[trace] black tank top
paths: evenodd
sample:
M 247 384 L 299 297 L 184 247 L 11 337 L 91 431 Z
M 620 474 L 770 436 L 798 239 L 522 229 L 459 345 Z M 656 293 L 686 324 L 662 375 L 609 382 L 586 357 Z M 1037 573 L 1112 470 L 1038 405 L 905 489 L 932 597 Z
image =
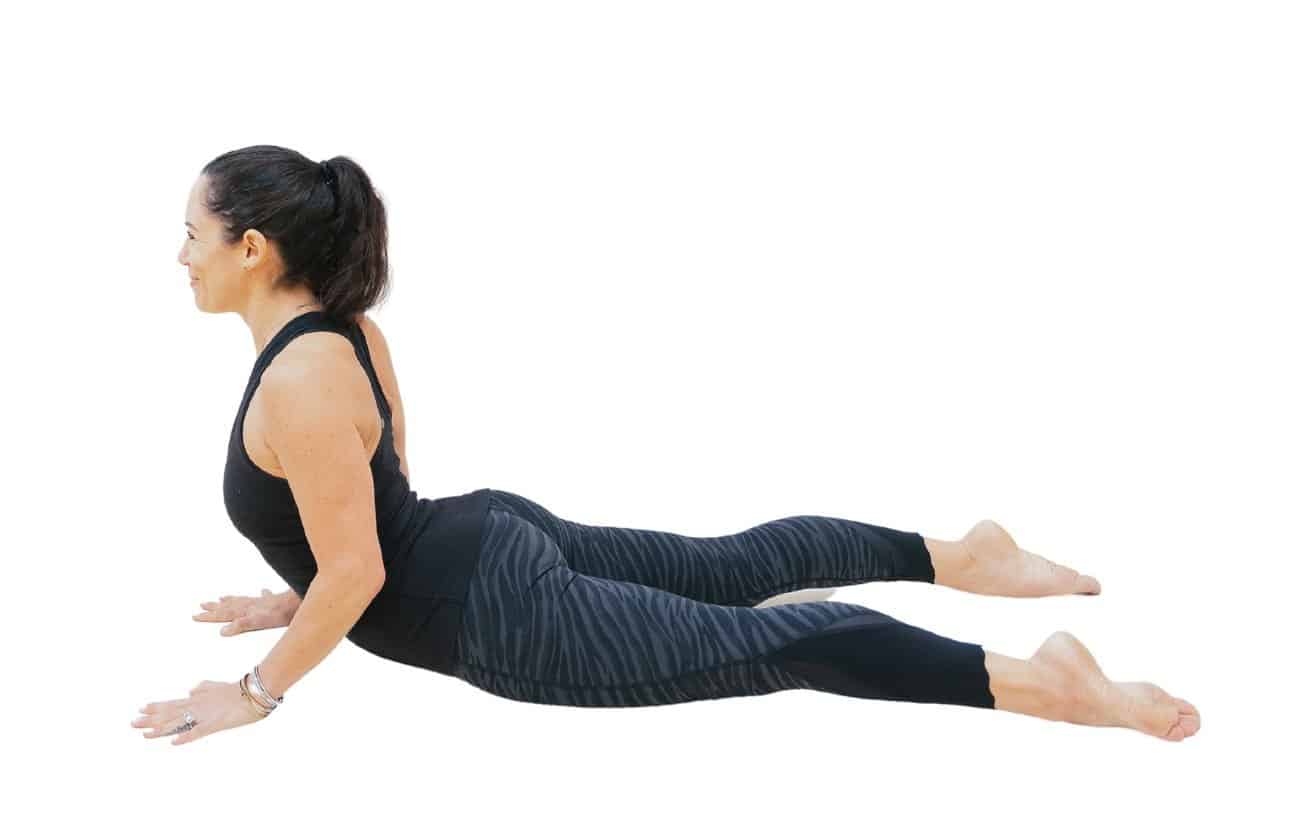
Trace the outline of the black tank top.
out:
M 347 639 L 367 651 L 395 661 L 450 675 L 458 658 L 456 646 L 468 582 L 476 564 L 490 489 L 481 489 L 459 496 L 431 499 L 418 497 L 401 471 L 393 441 L 390 409 L 373 366 L 362 328 L 357 324 L 316 311 L 296 315 L 277 332 L 257 357 L 231 429 L 223 481 L 224 504 L 235 528 L 255 545 L 271 568 L 302 598 L 318 570 L 288 481 L 260 469 L 249 457 L 243 443 L 243 425 L 248 404 L 268 364 L 294 338 L 307 332 L 332 331 L 348 337 L 369 380 L 383 421 L 381 438 L 370 464 L 374 484 L 377 531 L 387 577 L 383 588 L 347 635 Z

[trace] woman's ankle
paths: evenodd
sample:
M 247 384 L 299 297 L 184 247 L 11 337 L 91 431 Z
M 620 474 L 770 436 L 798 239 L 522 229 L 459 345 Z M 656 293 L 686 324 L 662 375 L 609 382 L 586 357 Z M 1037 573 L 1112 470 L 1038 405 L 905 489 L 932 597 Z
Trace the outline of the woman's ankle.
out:
M 985 649 L 985 664 L 989 677 L 990 691 L 994 698 L 994 708 L 1061 722 L 1066 719 L 1064 687 L 1063 681 L 1048 669 L 1031 661 L 1013 658 Z
M 952 587 L 956 586 L 959 577 L 968 570 L 974 559 L 963 541 L 949 541 L 923 537 L 924 542 L 934 569 L 934 584 Z

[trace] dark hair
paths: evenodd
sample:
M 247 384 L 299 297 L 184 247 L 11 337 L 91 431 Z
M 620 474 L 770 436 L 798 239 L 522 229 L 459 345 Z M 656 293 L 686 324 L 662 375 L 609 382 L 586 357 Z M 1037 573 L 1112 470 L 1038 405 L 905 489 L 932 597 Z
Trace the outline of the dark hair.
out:
M 301 283 L 307 284 L 328 314 L 353 320 L 387 295 L 389 285 L 386 208 L 363 169 L 347 155 L 327 159 L 327 169 L 294 150 L 271 145 L 257 145 L 226 152 L 207 163 L 201 172 L 209 179 L 205 205 L 223 224 L 227 244 L 240 240 L 247 229 L 257 229 L 276 244 L 284 263 L 284 273 L 271 285 L 275 290 Z

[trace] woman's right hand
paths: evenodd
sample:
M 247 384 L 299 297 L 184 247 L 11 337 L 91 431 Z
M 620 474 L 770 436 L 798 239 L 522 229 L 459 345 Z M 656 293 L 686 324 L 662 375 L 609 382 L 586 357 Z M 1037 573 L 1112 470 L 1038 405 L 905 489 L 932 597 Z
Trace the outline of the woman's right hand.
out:
M 201 602 L 204 611 L 193 616 L 195 621 L 218 622 L 230 622 L 219 631 L 222 636 L 230 636 L 251 631 L 289 626 L 300 602 L 292 589 L 281 594 L 273 594 L 269 589 L 263 588 L 261 597 L 239 596 L 221 596 L 217 602 Z

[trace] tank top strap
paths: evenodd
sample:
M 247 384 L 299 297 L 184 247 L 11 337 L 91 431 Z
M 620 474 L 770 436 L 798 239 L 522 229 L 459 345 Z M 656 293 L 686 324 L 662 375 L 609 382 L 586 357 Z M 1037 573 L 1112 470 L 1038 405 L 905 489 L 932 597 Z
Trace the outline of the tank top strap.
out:
M 329 316 L 323 311 L 317 310 L 296 315 L 282 327 L 265 347 L 255 363 L 245 398 L 246 402 L 262 373 L 281 350 L 292 340 L 302 334 L 318 331 L 333 331 L 348 338 L 361 365 L 371 385 L 373 395 L 387 427 L 391 417 L 391 409 L 384 394 L 372 361 L 363 331 L 357 323 Z
M 377 402 L 386 422 L 391 418 L 392 412 L 381 385 L 371 357 L 369 347 L 363 330 L 360 325 L 355 322 L 347 322 L 345 329 L 352 340 L 357 356 L 368 376 Z

